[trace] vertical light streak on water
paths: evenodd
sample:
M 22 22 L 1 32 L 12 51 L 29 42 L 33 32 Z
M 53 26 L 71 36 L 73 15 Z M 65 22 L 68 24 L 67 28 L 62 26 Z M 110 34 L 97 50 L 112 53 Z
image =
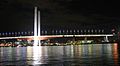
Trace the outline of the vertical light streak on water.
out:
M 73 53 L 74 48 L 72 44 L 70 47 L 71 52 L 70 50 L 71 54 L 71 57 L 73 57 L 74 51 Z
M 34 46 L 33 49 L 33 58 L 34 62 L 33 60 L 33 65 L 42 64 L 42 60 L 41 62 L 42 57 L 41 59 L 42 53 L 42 47 L 40 46 Z
M 27 56 L 27 60 L 31 60 L 33 56 L 33 47 L 28 46 L 27 49 L 26 54 L 27 52 L 26 56 L 27 54 L 26 58 Z M 28 63 L 30 66 L 31 62 L 32 61 L 27 61 L 27 65 Z
M 92 48 L 93 46 L 92 45 L 88 45 L 88 51 L 90 56 L 92 53 Z
M 40 25 L 41 27 L 40 20 L 40 11 L 38 11 L 38 37 L 40 37 L 41 33 L 41 28 Z M 40 42 L 41 43 L 40 39 L 39 38 L 38 41 L 39 46 L 41 46 Z
M 118 65 L 119 61 L 118 58 L 119 60 L 118 50 L 118 45 L 119 44 L 115 43 L 113 45 L 113 57 L 115 65 L 115 66 L 119 66 L 119 63 Z
M 34 14 L 34 46 L 37 46 L 38 41 L 37 36 L 37 7 L 35 7 Z

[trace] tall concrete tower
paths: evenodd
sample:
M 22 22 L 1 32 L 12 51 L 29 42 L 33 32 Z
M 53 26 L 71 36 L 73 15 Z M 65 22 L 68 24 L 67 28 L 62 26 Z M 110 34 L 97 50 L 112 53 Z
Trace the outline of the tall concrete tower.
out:
M 42 36 L 41 35 L 41 28 L 40 25 L 41 27 L 40 20 L 40 11 L 38 11 L 38 37 Z M 39 47 L 41 43 L 41 42 L 39 39 L 38 41 Z
M 34 14 L 34 36 L 37 36 L 37 7 L 35 7 Z
M 37 7 L 35 7 L 34 14 L 34 46 L 35 46 L 39 45 L 40 47 L 40 41 L 38 37 L 40 37 L 41 30 L 40 27 L 40 11 L 37 10 Z
M 37 38 L 37 7 L 35 7 L 34 14 L 34 46 L 37 46 L 38 41 Z

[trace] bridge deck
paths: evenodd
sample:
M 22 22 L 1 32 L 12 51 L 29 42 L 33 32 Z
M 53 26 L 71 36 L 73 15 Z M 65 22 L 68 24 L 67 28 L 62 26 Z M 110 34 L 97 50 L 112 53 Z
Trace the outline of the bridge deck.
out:
M 97 34 L 99 35 L 95 34 L 97 35 L 48 35 L 36 36 L 23 36 L 11 37 L 0 37 L 0 39 L 11 39 L 24 38 L 49 38 L 62 37 L 98 37 L 102 36 L 100 37 L 104 36 L 102 37 L 107 36 L 113 36 L 113 34 Z

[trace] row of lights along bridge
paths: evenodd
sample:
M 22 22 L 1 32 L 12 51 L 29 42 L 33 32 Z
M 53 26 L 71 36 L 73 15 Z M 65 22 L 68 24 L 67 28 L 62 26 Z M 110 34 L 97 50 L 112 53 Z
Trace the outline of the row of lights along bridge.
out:
M 108 32 L 106 32 L 106 31 L 102 29 L 103 30 L 56 30 L 46 31 L 48 30 L 43 31 L 42 29 L 41 34 L 42 35 L 72 35 L 85 34 L 108 34 Z M 26 35 L 30 36 L 31 34 L 31 36 L 35 34 L 31 31 L 32 32 L 29 31 L 27 32 L 0 32 L 0 36 L 28 36 Z M 111 35 L 112 30 L 111 32 L 109 32 Z

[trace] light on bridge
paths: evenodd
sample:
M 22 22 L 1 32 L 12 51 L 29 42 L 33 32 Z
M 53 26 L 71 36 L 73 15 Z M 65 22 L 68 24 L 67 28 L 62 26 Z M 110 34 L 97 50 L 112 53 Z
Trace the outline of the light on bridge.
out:
M 17 33 L 20 35 L 20 32 Z
M 52 34 L 54 34 L 54 30 L 52 30 Z M 43 32 L 43 34 L 44 34 L 44 33 Z
M 58 31 L 56 29 L 56 35 Z
M 24 33 L 25 32 L 21 32 L 22 36 Z
M 6 35 L 8 35 L 7 31 L 5 34 Z
M 65 30 L 63 30 L 63 32 L 64 34 Z
M 74 34 L 76 32 L 74 29 Z
M 103 34 L 104 30 L 102 30 L 102 32 Z
M 47 31 L 45 31 L 45 34 L 47 34 Z
M 87 31 L 90 32 L 90 30 Z
M 25 34 L 26 36 L 27 32 L 25 32 Z
M 67 32 L 68 34 L 68 29 Z
M 70 33 L 72 33 L 72 30 L 70 30 Z
M 97 30 L 95 30 L 95 33 L 97 33 Z
M 61 30 L 59 30 L 60 35 L 61 34 Z
M 17 32 L 15 32 L 15 35 L 17 35 Z
M 5 35 L 3 32 L 2 35 Z
M 44 31 L 41 31 L 42 34 L 44 34 Z
M 91 31 L 93 34 L 93 29 Z
M 81 29 L 81 34 L 83 32 Z

